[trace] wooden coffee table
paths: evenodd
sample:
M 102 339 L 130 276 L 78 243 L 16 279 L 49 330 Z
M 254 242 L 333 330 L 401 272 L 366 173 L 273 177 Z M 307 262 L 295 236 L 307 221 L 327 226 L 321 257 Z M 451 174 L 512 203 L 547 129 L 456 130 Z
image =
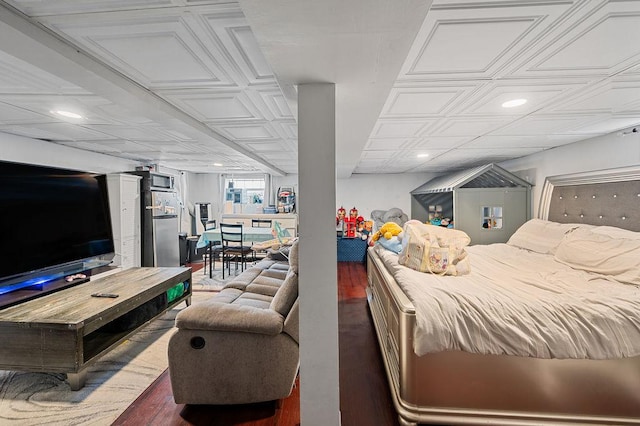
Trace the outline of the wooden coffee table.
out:
M 184 300 L 189 306 L 191 298 L 191 269 L 180 267 L 162 267 L 158 268 L 131 268 L 102 277 L 98 276 L 85 283 L 12 306 L 0 310 L 0 369 L 11 370 L 66 373 L 72 390 L 78 390 L 84 386 L 87 367 L 150 321 Z M 113 331 L 113 322 L 140 306 L 162 294 L 179 283 L 184 283 L 185 292 L 160 311 L 142 316 L 133 328 L 121 331 Z M 109 293 L 118 294 L 116 298 L 91 297 L 92 293 Z

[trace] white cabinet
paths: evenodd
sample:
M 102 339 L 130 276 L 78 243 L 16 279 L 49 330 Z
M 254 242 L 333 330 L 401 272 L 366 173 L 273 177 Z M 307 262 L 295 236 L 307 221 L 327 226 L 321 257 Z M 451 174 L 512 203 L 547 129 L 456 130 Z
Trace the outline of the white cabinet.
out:
M 252 219 L 264 219 L 274 221 L 278 221 L 281 227 L 288 230 L 290 236 L 297 236 L 298 220 L 297 214 L 223 214 L 221 222 L 234 224 L 237 223 L 241 223 L 246 227 L 252 227 Z
M 113 265 L 125 268 L 141 266 L 140 200 L 140 176 L 126 174 L 107 174 L 107 180 L 111 217 L 114 240 L 115 255 Z

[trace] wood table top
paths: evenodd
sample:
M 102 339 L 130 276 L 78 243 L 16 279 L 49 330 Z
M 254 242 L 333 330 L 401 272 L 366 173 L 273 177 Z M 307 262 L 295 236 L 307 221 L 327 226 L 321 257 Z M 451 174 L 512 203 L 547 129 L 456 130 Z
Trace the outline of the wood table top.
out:
M 88 282 L 74 286 L 0 310 L 0 326 L 30 327 L 36 325 L 47 325 L 53 328 L 62 326 L 68 329 L 80 328 L 85 324 L 110 311 L 126 309 L 127 305 L 140 304 L 140 300 L 148 300 L 177 284 L 191 279 L 191 269 L 184 267 L 135 267 L 104 276 L 95 276 Z M 111 293 L 118 294 L 118 298 L 109 298 L 91 297 L 92 293 Z

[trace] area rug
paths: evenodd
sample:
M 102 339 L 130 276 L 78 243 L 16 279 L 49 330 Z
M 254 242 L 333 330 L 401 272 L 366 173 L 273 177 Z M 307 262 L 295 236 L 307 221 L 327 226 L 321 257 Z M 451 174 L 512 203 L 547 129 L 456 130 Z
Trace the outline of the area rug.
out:
M 213 270 L 211 279 L 210 277 L 209 279 L 208 268 L 206 273 L 201 269 L 193 273 L 194 281 L 193 291 L 218 291 L 222 289 L 224 285 L 241 273 L 239 268 L 237 272 L 232 266 L 230 273 L 225 269 L 225 279 L 222 278 L 222 269 Z
M 77 391 L 71 391 L 64 374 L 33 373 L 8 371 L 0 371 L 0 424 L 24 425 L 110 425 L 168 366 L 167 349 L 176 314 L 187 305 L 181 304 L 141 329 L 113 350 L 101 358 L 87 370 L 86 386 Z M 192 303 L 198 303 L 212 296 L 209 292 L 193 292 Z

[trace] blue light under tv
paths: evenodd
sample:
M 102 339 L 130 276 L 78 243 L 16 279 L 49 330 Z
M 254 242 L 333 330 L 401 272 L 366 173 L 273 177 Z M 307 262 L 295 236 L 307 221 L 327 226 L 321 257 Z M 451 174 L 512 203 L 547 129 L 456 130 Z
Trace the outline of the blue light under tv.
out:
M 48 282 L 55 280 L 60 278 L 60 276 L 54 275 L 52 276 L 47 276 L 35 278 L 13 284 L 0 287 L 0 295 L 10 293 L 18 290 L 25 289 L 31 289 L 41 287 Z

